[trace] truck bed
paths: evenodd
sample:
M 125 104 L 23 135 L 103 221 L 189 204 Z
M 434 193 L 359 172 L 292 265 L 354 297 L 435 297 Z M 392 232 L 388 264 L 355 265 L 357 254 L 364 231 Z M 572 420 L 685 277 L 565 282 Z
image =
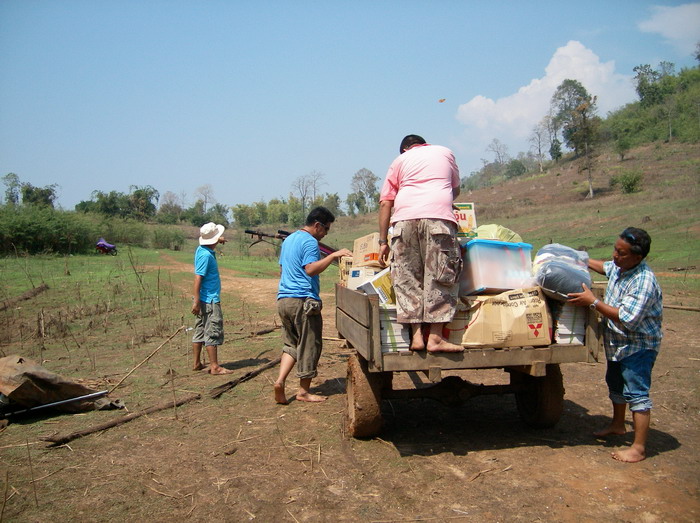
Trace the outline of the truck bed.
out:
M 368 371 L 373 372 L 396 371 L 424 371 L 433 372 L 442 370 L 502 368 L 507 367 L 529 367 L 528 373 L 536 376 L 542 374 L 547 364 L 553 364 L 577 362 L 597 362 L 601 344 L 599 316 L 593 311 L 587 310 L 585 345 L 569 345 L 555 344 L 544 347 L 467 348 L 461 353 L 442 353 L 434 354 L 422 351 L 381 352 L 380 330 L 379 301 L 377 296 L 368 295 L 336 284 L 336 325 L 340 336 L 346 339 L 368 363 Z M 594 286 L 594 292 L 601 294 L 601 289 Z

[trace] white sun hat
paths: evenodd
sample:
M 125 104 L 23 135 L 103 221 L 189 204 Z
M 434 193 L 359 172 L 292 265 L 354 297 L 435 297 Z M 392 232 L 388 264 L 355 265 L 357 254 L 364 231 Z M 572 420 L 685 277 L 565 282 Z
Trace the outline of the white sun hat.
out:
M 224 233 L 225 229 L 224 225 L 218 225 L 212 222 L 210 222 L 203 225 L 200 230 L 199 245 L 209 245 L 217 243 L 220 236 Z

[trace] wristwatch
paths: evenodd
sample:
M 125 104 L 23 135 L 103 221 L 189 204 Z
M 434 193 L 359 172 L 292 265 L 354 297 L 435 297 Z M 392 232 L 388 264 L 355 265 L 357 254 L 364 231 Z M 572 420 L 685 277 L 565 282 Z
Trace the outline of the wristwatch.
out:
M 597 305 L 600 301 L 600 300 L 596 298 L 589 306 L 590 309 L 593 310 L 597 310 Z
M 384 240 L 380 239 L 378 241 L 379 245 L 384 245 L 388 244 L 388 240 Z

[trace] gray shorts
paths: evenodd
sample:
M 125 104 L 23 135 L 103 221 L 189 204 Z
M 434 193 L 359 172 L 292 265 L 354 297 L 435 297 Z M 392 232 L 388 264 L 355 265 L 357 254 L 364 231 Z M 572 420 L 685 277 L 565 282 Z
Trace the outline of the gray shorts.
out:
M 392 257 L 391 272 L 397 303 L 397 322 L 402 323 L 444 323 L 452 321 L 458 301 L 459 279 L 463 262 L 459 243 L 456 236 L 457 228 L 455 223 L 437 219 L 401 220 L 394 225 L 391 246 Z
M 204 343 L 205 346 L 217 346 L 222 345 L 224 341 L 223 320 L 222 308 L 220 302 L 210 303 L 200 302 L 200 314 L 196 319 L 192 341 L 195 343 Z
M 322 332 L 323 322 L 321 314 L 322 302 L 309 298 L 282 298 L 278 300 L 278 312 L 282 322 L 282 329 L 283 351 L 291 356 L 297 363 L 296 377 L 301 378 L 314 378 L 317 374 L 317 367 L 322 348 Z

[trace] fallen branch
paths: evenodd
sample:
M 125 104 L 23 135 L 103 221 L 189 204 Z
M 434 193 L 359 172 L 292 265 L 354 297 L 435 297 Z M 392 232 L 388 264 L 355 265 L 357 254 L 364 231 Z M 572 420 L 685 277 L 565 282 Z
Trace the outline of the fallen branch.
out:
M 181 499 L 185 497 L 187 496 L 185 495 L 181 495 L 177 496 L 163 492 L 159 491 L 156 489 L 150 486 L 148 486 L 148 488 L 160 495 L 167 497 L 169 497 L 175 499 Z
M 252 338 L 270 333 L 271 333 L 280 328 L 279 326 L 275 326 L 275 327 L 263 329 L 255 332 L 250 333 L 249 335 L 245 335 L 237 338 L 234 338 L 233 341 L 237 341 Z
M 252 333 L 251 335 L 254 336 L 262 335 L 270 333 L 275 331 L 275 330 L 280 328 L 279 326 L 275 326 L 275 327 L 263 329 Z
M 50 442 L 52 446 L 62 445 L 75 439 L 97 432 L 102 431 L 127 422 L 142 416 L 154 413 L 159 411 L 177 407 L 201 398 L 201 394 L 196 394 L 183 398 L 175 402 L 171 401 L 165 402 L 138 412 L 133 413 L 83 430 L 74 432 L 66 435 L 48 436 L 39 439 Z
M 217 398 L 229 390 L 241 383 L 251 379 L 266 370 L 275 366 L 280 363 L 281 357 L 273 360 L 247 373 L 240 377 L 216 387 L 210 390 L 209 394 L 211 398 Z
M 163 347 L 167 343 L 172 339 L 181 331 L 185 329 L 185 325 L 181 326 L 167 339 L 150 354 L 130 371 L 113 387 L 109 391 L 110 394 L 117 388 L 138 368 L 145 363 Z
M 674 267 L 669 267 L 668 270 L 674 272 L 680 272 L 692 270 L 696 269 L 696 266 L 692 265 L 693 266 L 683 267 L 678 267 L 672 268 Z
M 663 308 L 667 309 L 671 309 L 684 310 L 689 311 L 700 312 L 700 308 L 696 307 L 692 307 L 675 305 L 663 305 Z
M 21 295 L 15 298 L 9 299 L 3 302 L 0 306 L 0 311 L 3 311 L 9 308 L 19 302 L 27 300 L 49 289 L 48 285 L 43 283 L 39 286 L 34 288 L 27 291 Z
M 468 481 L 473 481 L 482 475 L 493 470 L 491 467 L 490 469 L 486 469 L 478 472 L 474 474 L 470 477 Z
M 32 483 L 35 483 L 47 478 L 63 470 L 79 468 L 78 466 L 69 466 L 67 467 L 62 467 L 58 469 L 39 478 L 32 480 Z

